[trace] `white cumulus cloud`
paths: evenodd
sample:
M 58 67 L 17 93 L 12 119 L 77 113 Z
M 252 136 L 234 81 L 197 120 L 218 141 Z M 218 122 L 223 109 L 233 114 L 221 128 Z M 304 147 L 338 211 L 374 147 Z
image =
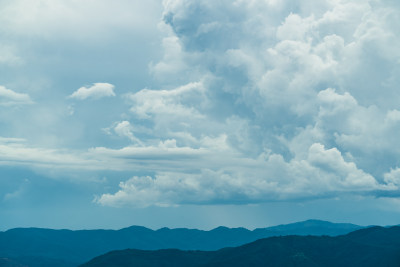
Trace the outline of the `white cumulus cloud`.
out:
M 131 101 L 132 122 L 148 128 L 148 136 L 142 139 L 143 145 L 163 152 L 162 146 L 155 147 L 155 142 L 169 139 L 175 141 L 175 148 L 169 149 L 203 152 L 184 162 L 187 168 L 178 168 L 181 157 L 168 161 L 169 170 L 160 160 L 155 175 L 137 176 L 120 183 L 119 191 L 105 193 L 96 200 L 103 205 L 134 205 L 138 206 L 183 204 L 242 203 L 333 197 L 348 194 L 381 196 L 389 192 L 394 196 L 398 190 L 398 162 L 399 148 L 396 139 L 399 128 L 398 84 L 399 80 L 399 28 L 393 27 L 398 21 L 400 9 L 385 1 L 305 1 L 294 4 L 290 1 L 236 1 L 206 2 L 194 1 L 164 1 L 164 16 L 160 28 L 166 36 L 163 41 L 164 54 L 161 60 L 150 65 L 150 71 L 160 82 L 164 81 L 169 89 L 152 90 L 144 89 L 128 96 Z
M 107 83 L 94 83 L 93 86 L 89 87 L 82 87 L 80 88 L 69 96 L 70 98 L 74 98 L 80 100 L 84 100 L 88 98 L 99 99 L 99 98 L 116 96 L 115 95 L 114 90 L 114 85 Z

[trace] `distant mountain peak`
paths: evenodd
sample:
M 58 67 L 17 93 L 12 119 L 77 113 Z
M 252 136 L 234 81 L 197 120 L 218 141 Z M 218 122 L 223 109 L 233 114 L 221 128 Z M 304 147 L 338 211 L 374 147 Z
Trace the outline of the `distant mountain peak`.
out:
M 154 231 L 146 227 L 142 226 L 133 225 L 125 228 L 123 228 L 118 231 L 130 231 L 134 230 L 135 232 L 135 230 L 142 231 Z

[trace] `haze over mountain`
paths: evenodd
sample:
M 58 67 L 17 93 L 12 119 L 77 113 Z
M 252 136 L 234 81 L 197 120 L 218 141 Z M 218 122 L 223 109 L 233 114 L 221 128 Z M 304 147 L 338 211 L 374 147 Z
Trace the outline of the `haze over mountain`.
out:
M 334 237 L 324 236 L 286 236 L 266 238 L 236 248 L 226 248 L 216 251 L 207 252 L 203 251 L 185 251 L 173 249 L 152 251 L 130 250 L 114 251 L 95 258 L 80 267 L 124 267 L 133 266 L 148 267 L 165 266 L 183 267 L 218 266 L 237 267 L 249 266 L 290 267 L 294 266 L 299 267 L 335 267 L 339 266 L 343 267 L 368 266 L 375 267 L 379 266 L 392 267 L 400 267 L 400 227 L 385 228 L 381 227 L 371 227 L 353 232 L 346 235 Z
M 134 226 L 118 230 L 81 230 L 77 231 L 30 228 L 21 228 L 13 229 L 0 233 L 0 257 L 6 257 L 31 266 L 75 266 L 97 256 L 113 250 L 132 249 L 154 250 L 159 249 L 206 250 L 214 250 L 242 245 L 264 237 L 287 235 L 342 235 L 361 228 L 361 226 L 343 223 L 334 223 L 316 220 L 310 220 L 296 223 L 252 230 L 241 228 L 235 228 L 219 227 L 209 231 L 182 228 L 176 229 L 162 228 L 155 231 L 144 227 Z

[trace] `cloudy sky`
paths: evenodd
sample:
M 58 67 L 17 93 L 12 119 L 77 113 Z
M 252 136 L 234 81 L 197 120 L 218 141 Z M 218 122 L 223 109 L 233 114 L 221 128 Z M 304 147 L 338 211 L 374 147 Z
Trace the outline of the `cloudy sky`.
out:
M 164 226 L 209 229 L 220 225 L 253 228 L 308 219 L 316 219 L 363 224 L 398 224 L 400 220 L 400 21 L 400 5 L 397 0 L 220 0 L 137 0 L 0 0 L 0 230 L 27 226 L 80 229 L 85 228 L 119 228 L 137 224 L 157 229 Z

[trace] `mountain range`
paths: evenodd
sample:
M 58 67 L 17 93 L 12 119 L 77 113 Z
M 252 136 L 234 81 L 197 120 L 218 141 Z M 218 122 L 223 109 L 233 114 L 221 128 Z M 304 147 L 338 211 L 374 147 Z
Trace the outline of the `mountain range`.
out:
M 355 231 L 346 235 L 334 237 L 326 236 L 283 236 L 266 238 L 241 246 L 233 248 L 226 248 L 215 251 L 185 251 L 174 249 L 151 251 L 135 250 L 131 249 L 111 252 L 93 259 L 80 267 L 126 267 L 130 266 L 151 267 L 161 266 L 168 267 L 222 267 L 251 266 L 256 267 L 260 266 L 279 267 L 291 266 L 302 267 L 314 267 L 319 266 L 330 267 L 338 266 L 347 267 L 361 266 L 365 267 L 374 266 L 396 267 L 400 266 L 400 227 L 396 226 L 391 228 L 373 227 Z
M 52 266 L 65 267 L 73 267 L 85 262 L 99 255 L 115 250 L 133 249 L 148 250 L 171 249 L 212 251 L 227 247 L 236 247 L 260 239 L 274 236 L 297 235 L 325 235 L 334 236 L 346 234 L 363 227 L 354 224 L 334 223 L 316 220 L 310 220 L 296 223 L 252 230 L 241 228 L 235 228 L 219 227 L 209 231 L 181 228 L 174 229 L 164 228 L 153 230 L 139 226 L 134 226 L 117 230 L 59 230 L 36 228 L 16 228 L 0 233 L 0 266 L 11 266 L 48 267 Z

